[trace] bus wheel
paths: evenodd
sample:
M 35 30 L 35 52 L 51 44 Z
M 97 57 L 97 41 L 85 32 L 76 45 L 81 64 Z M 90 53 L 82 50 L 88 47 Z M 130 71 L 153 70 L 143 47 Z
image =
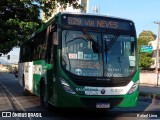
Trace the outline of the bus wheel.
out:
M 48 110 L 49 112 L 51 110 L 51 106 L 49 102 L 48 101 L 47 89 L 46 88 L 44 83 L 44 79 L 42 82 L 41 80 L 40 89 L 40 100 L 41 106 Z
M 31 92 L 26 89 L 24 89 L 23 95 L 26 96 L 31 96 L 32 95 Z
M 25 87 L 25 83 L 24 74 L 23 77 L 23 82 L 22 80 L 23 84 L 23 95 L 26 96 L 30 96 L 31 94 Z

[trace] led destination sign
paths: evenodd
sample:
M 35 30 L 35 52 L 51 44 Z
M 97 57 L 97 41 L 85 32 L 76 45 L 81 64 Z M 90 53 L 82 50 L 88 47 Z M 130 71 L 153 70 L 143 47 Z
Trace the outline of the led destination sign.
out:
M 130 28 L 132 24 L 132 22 L 120 20 L 121 19 L 117 19 L 105 17 L 93 16 L 95 17 L 89 16 L 91 17 L 85 16 L 76 16 L 68 15 L 64 15 L 63 18 L 62 24 L 65 25 L 81 26 L 86 27 L 95 27 L 102 28 L 113 29 L 126 30 L 130 30 Z

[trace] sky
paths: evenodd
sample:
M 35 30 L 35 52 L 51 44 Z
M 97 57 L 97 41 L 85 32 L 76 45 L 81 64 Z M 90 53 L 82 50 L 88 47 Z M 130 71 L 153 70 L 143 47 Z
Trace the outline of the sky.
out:
M 143 30 L 151 30 L 154 34 L 158 35 L 158 24 L 155 24 L 154 21 L 156 22 L 160 21 L 160 9 L 159 11 L 160 5 L 160 0 L 89 0 L 89 13 L 93 13 L 93 6 L 95 5 L 100 6 L 100 14 L 105 15 L 107 15 L 117 17 L 124 18 L 132 20 L 135 24 L 136 29 L 137 33 L 137 37 Z M 12 63 L 18 63 L 19 55 L 19 50 L 18 48 L 14 48 L 9 54 L 11 59 L 9 60 L 6 59 L 6 57 L 1 57 L 0 59 L 6 60 L 7 62 Z
M 151 30 L 154 34 L 158 35 L 158 24 L 153 23 L 159 21 L 160 21 L 160 0 L 90 0 L 89 8 L 89 12 L 92 13 L 93 13 L 93 6 L 95 5 L 100 6 L 100 14 L 105 15 L 107 15 L 117 17 L 124 18 L 132 20 L 135 24 L 137 33 L 137 36 L 140 35 L 138 34 L 144 30 Z
M 7 55 L 1 55 L 4 57 L 0 57 L 0 59 L 1 59 L 7 62 L 8 63 L 14 63 L 12 64 L 17 63 L 18 63 L 19 59 L 19 48 L 12 48 L 14 49 L 7 54 L 10 55 L 10 60 L 7 60 Z

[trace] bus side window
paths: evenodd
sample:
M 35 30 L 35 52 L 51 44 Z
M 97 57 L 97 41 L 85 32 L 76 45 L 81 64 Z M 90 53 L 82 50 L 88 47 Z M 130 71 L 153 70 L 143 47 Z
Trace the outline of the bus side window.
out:
M 48 37 L 47 44 L 47 60 L 49 63 L 53 63 L 53 59 L 54 55 L 53 56 L 54 52 L 54 48 L 53 50 L 54 47 L 52 43 L 53 36 L 53 32 L 50 32 Z

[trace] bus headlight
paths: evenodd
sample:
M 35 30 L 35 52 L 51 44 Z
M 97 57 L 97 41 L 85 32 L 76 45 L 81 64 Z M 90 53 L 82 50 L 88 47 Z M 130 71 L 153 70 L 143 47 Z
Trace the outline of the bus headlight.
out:
M 75 92 L 70 86 L 64 79 L 60 78 L 61 84 L 62 85 L 64 90 L 69 93 L 72 94 L 77 94 Z
M 139 80 L 136 82 L 135 82 L 129 91 L 128 94 L 131 94 L 136 91 L 139 85 Z

